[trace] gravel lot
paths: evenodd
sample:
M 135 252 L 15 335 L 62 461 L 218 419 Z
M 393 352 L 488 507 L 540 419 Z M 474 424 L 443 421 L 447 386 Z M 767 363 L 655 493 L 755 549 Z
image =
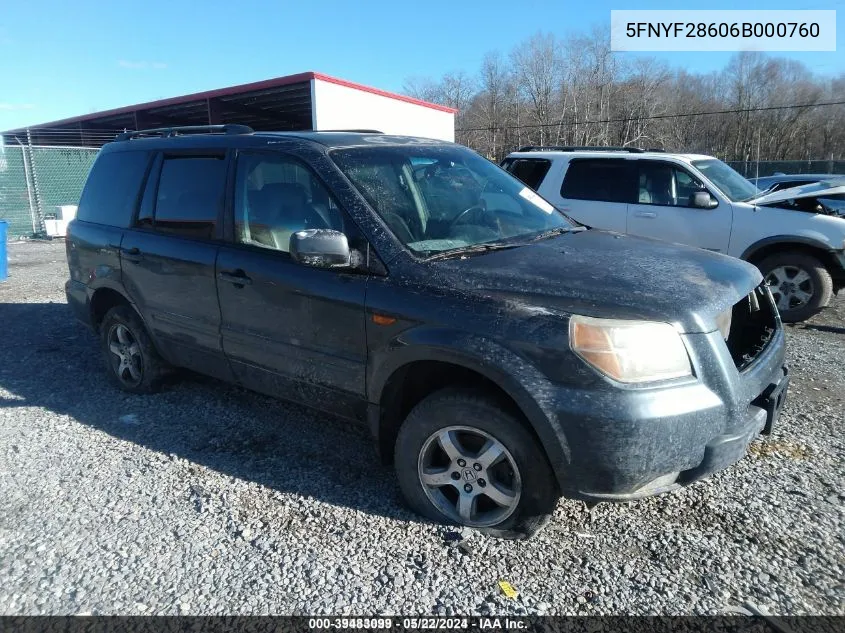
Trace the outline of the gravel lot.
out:
M 63 242 L 10 244 L 10 279 L 0 287 L 0 614 L 132 613 L 137 614 L 491 614 L 696 614 L 719 613 L 748 599 L 778 614 L 845 614 L 845 375 L 845 296 L 811 323 L 787 328 L 793 383 L 781 424 L 769 441 L 755 441 L 748 456 L 729 470 L 677 493 L 629 504 L 598 506 L 590 513 L 581 502 L 562 501 L 550 526 L 531 542 L 504 542 L 469 532 L 458 542 L 446 528 L 424 523 L 404 509 L 392 471 L 377 464 L 365 431 L 325 415 L 199 377 L 186 377 L 162 394 L 149 397 L 124 395 L 106 384 L 95 338 L 74 322 L 62 294 L 67 272 Z M 514 601 L 503 596 L 496 584 L 504 578 L 521 593 Z

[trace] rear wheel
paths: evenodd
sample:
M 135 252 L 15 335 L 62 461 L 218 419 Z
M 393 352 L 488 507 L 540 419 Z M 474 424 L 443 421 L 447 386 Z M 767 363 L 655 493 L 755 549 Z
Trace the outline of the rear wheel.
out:
M 444 390 L 431 395 L 414 408 L 400 429 L 395 449 L 395 465 L 400 486 L 407 501 L 416 512 L 435 521 L 466 525 L 503 538 L 525 538 L 532 535 L 548 521 L 559 497 L 554 476 L 542 449 L 520 420 L 503 411 L 490 400 L 477 393 L 457 390 Z
M 152 393 L 160 389 L 163 377 L 167 374 L 168 367 L 156 350 L 139 317 L 131 308 L 125 305 L 120 305 L 110 309 L 103 319 L 100 329 L 102 350 L 108 375 L 113 383 L 120 388 L 131 393 Z
M 788 251 L 766 257 L 758 266 L 774 298 L 782 320 L 786 322 L 799 322 L 809 318 L 828 305 L 833 293 L 833 285 L 831 277 L 824 265 L 815 257 L 800 252 Z

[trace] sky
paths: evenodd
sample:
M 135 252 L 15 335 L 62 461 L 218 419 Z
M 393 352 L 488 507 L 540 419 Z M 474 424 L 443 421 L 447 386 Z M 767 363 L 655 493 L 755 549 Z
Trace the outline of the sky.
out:
M 477 72 L 484 54 L 495 49 L 504 53 L 537 32 L 550 32 L 560 37 L 610 24 L 610 9 L 679 9 L 677 2 L 649 0 L 507 0 L 431 0 L 411 2 L 392 0 L 142 0 L 97 1 L 93 0 L 0 0 L 0 130 L 47 122 L 131 104 L 312 70 L 391 91 L 400 91 L 408 77 L 438 77 L 449 71 Z M 746 0 L 740 8 L 777 9 L 837 9 L 837 53 L 777 53 L 806 63 L 815 74 L 835 75 L 845 71 L 845 0 Z M 654 53 L 672 65 L 702 72 L 719 70 L 732 53 Z M 735 0 L 686 1 L 683 9 L 739 9 Z

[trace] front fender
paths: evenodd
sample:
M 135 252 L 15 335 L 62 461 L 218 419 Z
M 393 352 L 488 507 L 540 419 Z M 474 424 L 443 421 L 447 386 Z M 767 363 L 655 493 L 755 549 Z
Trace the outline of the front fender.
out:
M 525 359 L 494 340 L 460 331 L 441 327 L 420 326 L 403 332 L 390 340 L 389 344 L 378 350 L 371 350 L 368 363 L 369 371 L 367 386 L 369 402 L 381 403 L 384 389 L 396 371 L 411 363 L 419 361 L 438 361 L 452 364 L 477 372 L 501 388 L 519 407 L 540 440 L 561 485 L 570 460 L 569 447 L 553 409 L 553 385 L 538 369 Z
M 764 238 L 755 242 L 745 249 L 740 256 L 740 258 L 747 261 L 751 259 L 757 251 L 765 247 L 776 244 L 799 244 L 812 247 L 824 251 L 832 251 L 838 249 L 827 238 L 825 235 L 814 231 L 802 231 L 801 233 L 793 235 L 777 235 Z

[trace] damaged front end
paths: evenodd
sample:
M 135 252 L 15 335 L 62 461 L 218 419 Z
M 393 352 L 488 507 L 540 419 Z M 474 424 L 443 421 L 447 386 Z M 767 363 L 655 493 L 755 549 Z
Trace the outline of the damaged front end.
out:
M 751 205 L 781 208 L 802 212 L 827 215 L 838 217 L 845 217 L 845 185 L 840 182 L 826 181 L 821 181 L 815 183 L 780 190 L 770 193 L 764 193 L 760 196 L 747 202 Z

